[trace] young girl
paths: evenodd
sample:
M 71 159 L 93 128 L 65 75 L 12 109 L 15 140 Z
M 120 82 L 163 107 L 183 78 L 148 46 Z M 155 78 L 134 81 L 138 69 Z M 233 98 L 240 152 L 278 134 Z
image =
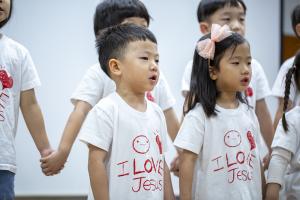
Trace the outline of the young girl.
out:
M 197 45 L 194 55 L 190 92 L 186 98 L 185 117 L 181 128 L 175 140 L 175 145 L 183 150 L 180 156 L 180 165 L 179 169 L 180 181 L 180 200 L 193 199 L 235 199 L 239 200 L 244 199 L 262 199 L 261 168 L 259 155 L 257 149 L 259 145 L 256 143 L 259 132 L 259 126 L 253 110 L 248 104 L 241 93 L 247 88 L 251 79 L 251 57 L 249 44 L 243 37 L 236 33 L 230 32 L 227 24 L 222 27 L 213 23 L 211 33 L 201 38 Z
M 290 68 L 286 74 L 284 104 L 283 110 L 283 114 L 282 118 L 277 127 L 272 145 L 273 150 L 268 172 L 267 189 L 267 199 L 271 200 L 279 199 L 279 191 L 281 186 L 284 186 L 282 190 L 282 199 L 299 199 L 300 195 L 300 170 L 300 105 L 296 106 L 285 115 L 288 105 L 291 83 L 293 78 L 296 84 L 297 91 L 300 92 L 300 50 L 296 55 L 293 67 Z M 287 172 L 286 171 L 288 164 L 289 166 Z
M 11 39 L 1 33 L 0 34 L 0 199 L 5 199 L 9 200 L 14 199 L 14 178 L 16 171 L 16 149 L 14 140 L 16 133 L 19 110 L 20 107 L 24 118 L 24 119 L 38 150 L 42 156 L 47 156 L 51 152 L 50 147 L 46 133 L 42 114 L 36 99 L 34 90 L 40 83 L 36 70 L 29 53 L 23 46 Z M 2 28 L 10 19 L 13 2 L 12 0 L 0 0 L 0 28 Z

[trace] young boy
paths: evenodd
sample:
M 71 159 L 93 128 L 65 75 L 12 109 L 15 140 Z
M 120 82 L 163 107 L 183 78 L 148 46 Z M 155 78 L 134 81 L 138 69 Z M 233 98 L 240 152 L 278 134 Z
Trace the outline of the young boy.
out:
M 279 101 L 278 108 L 275 116 L 274 123 L 274 129 L 276 129 L 278 123 L 283 113 L 283 108 L 285 85 L 285 76 L 287 72 L 293 65 L 294 59 L 296 57 L 293 57 L 288 59 L 284 62 L 280 68 L 279 72 L 273 86 L 272 91 L 273 96 L 277 97 Z M 300 39 L 300 4 L 294 8 L 294 9 L 291 15 L 291 18 L 292 26 L 296 36 Z M 292 79 L 292 81 L 288 106 L 288 110 L 295 106 L 296 105 L 300 105 L 300 95 L 297 91 L 295 87 L 294 79 Z
M 207 0 L 202 0 L 199 4 L 198 8 L 197 13 L 198 20 L 201 33 L 206 34 L 210 32 L 211 27 L 213 23 L 221 25 L 227 24 L 231 30 L 240 34 L 243 36 L 245 35 L 245 24 L 246 6 L 242 0 L 219 0 L 215 1 Z M 246 92 L 246 94 L 248 97 L 249 104 L 255 108 L 255 112 L 258 118 L 262 134 L 269 150 L 271 145 L 273 136 L 272 120 L 266 104 L 265 99 L 270 93 L 269 85 L 264 72 L 261 65 L 254 59 L 252 59 L 252 79 L 249 87 Z M 189 62 L 185 70 L 184 75 L 182 81 L 182 93 L 185 97 L 189 90 L 190 80 L 191 74 L 192 64 L 193 63 Z M 261 154 L 266 154 L 266 151 Z
M 89 175 L 94 198 L 99 199 L 174 199 L 169 170 L 164 158 L 164 153 L 167 147 L 166 141 L 167 131 L 164 116 L 161 110 L 157 105 L 146 98 L 146 92 L 152 90 L 158 81 L 159 75 L 159 70 L 158 66 L 159 58 L 155 36 L 145 28 L 132 25 L 120 25 L 106 29 L 100 34 L 96 40 L 100 64 L 102 69 L 116 84 L 116 91 L 101 100 L 89 113 L 84 123 L 80 132 L 80 140 L 88 144 L 89 150 Z
M 47 175 L 52 175 L 57 173 L 63 166 L 66 161 L 83 122 L 87 114 L 96 103 L 104 97 L 115 91 L 115 84 L 102 70 L 98 63 L 90 67 L 72 96 L 71 100 L 75 107 L 73 111 L 70 115 L 61 139 L 61 141 L 57 151 L 47 158 L 42 159 L 44 171 Z M 94 32 L 96 37 L 104 29 L 110 26 L 121 24 L 134 24 L 145 27 L 149 27 L 150 17 L 146 8 L 142 2 L 138 0 L 125 0 L 121 1 L 117 0 L 105 0 L 97 6 L 94 17 Z M 179 123 L 173 108 L 175 100 L 171 93 L 167 82 L 162 74 L 161 75 L 159 80 L 153 91 L 147 93 L 147 97 L 157 103 L 164 112 L 167 123 L 168 132 L 172 140 L 174 140 L 179 128 Z
M 21 109 L 25 122 L 38 150 L 42 156 L 48 156 L 52 151 L 47 136 L 44 123 L 43 116 L 36 98 L 34 88 L 40 85 L 40 81 L 30 54 L 27 49 L 20 44 L 0 32 L 0 199 L 14 199 L 14 180 L 17 169 L 16 162 L 16 152 L 15 139 L 19 114 L 19 109 Z M 0 1 L 0 29 L 9 21 L 11 14 L 13 4 L 13 0 Z

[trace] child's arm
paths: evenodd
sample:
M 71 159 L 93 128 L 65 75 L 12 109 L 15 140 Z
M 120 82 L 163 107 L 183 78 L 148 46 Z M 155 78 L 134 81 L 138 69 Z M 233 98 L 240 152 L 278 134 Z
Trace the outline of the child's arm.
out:
M 53 175 L 58 173 L 63 167 L 68 157 L 75 140 L 79 132 L 83 122 L 85 119 L 89 111 L 91 110 L 92 106 L 88 103 L 84 101 L 79 100 L 75 105 L 74 109 L 70 115 L 67 123 L 64 130 L 59 146 L 57 151 L 46 157 L 41 159 L 43 168 L 47 168 L 48 170 L 46 174 L 47 175 Z
M 174 192 L 173 189 L 171 179 L 170 172 L 167 164 L 165 160 L 164 163 L 164 200 L 175 200 Z
M 266 104 L 265 99 L 261 99 L 256 102 L 256 107 L 255 112 L 257 116 L 259 123 L 262 135 L 268 147 L 269 151 L 270 153 L 271 151 L 271 146 L 274 134 L 274 130 L 272 125 L 272 121 L 268 108 Z
M 279 184 L 275 183 L 271 183 L 267 184 L 267 189 L 266 196 L 265 200 L 279 200 L 279 191 L 281 187 Z
M 37 148 L 41 155 L 41 156 L 45 156 L 49 155 L 52 151 L 50 146 L 46 132 L 45 127 L 43 116 L 41 110 L 39 106 L 36 98 L 34 89 L 29 89 L 31 90 L 22 91 L 20 97 L 20 108 L 22 112 L 26 125 L 34 141 Z
M 109 191 L 108 178 L 106 173 L 106 169 L 104 164 L 107 152 L 103 150 L 92 145 L 89 145 L 89 153 L 88 168 L 90 180 L 90 182 L 93 194 L 95 200 L 108 200 L 109 198 Z
M 266 181 L 264 172 L 264 168 L 262 164 L 260 166 L 261 174 L 261 178 L 262 190 L 262 194 L 264 200 L 266 193 Z
M 197 155 L 196 154 L 186 150 L 183 150 L 181 154 L 180 153 L 179 176 L 180 195 L 180 199 L 183 200 L 191 200 L 192 198 L 192 186 L 194 171 L 195 164 L 197 157 Z
M 282 118 L 283 112 L 284 98 L 280 97 L 278 99 L 279 101 L 277 110 L 275 116 L 273 126 L 274 130 L 276 130 L 278 124 L 281 118 Z M 288 101 L 287 111 L 291 109 L 293 104 L 291 100 Z
M 172 141 L 174 141 L 178 132 L 180 126 L 179 123 L 178 119 L 173 108 L 170 108 L 166 110 L 165 109 L 164 113 L 166 121 L 168 133 Z

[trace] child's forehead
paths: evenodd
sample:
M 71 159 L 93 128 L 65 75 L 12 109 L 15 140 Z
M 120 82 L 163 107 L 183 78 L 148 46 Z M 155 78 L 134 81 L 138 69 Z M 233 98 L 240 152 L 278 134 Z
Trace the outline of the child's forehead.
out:
M 225 52 L 224 56 L 228 58 L 228 59 L 237 58 L 251 58 L 251 54 L 250 47 L 248 43 L 249 42 L 243 42 L 243 43 L 236 45 L 238 46 L 233 46 L 230 48 L 228 48 Z
M 210 18 L 217 15 L 232 14 L 246 15 L 245 11 L 242 5 L 239 2 L 238 6 L 235 6 L 228 3 L 229 4 L 227 4 L 223 7 L 220 8 L 213 13 L 210 17 Z
M 147 40 L 138 40 L 129 42 L 126 49 L 129 51 L 138 52 L 142 52 L 152 54 L 158 55 L 157 46 L 158 45 L 150 40 L 146 39 Z

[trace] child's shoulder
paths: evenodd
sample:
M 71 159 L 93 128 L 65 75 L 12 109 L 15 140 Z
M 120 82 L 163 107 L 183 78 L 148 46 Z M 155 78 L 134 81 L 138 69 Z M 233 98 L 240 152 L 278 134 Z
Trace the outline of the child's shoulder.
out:
M 280 70 L 286 71 L 290 69 L 293 65 L 295 57 L 294 55 L 293 57 L 291 57 L 284 61 L 280 68 Z
M 104 112 L 109 114 L 110 113 L 114 112 L 114 109 L 115 111 L 117 105 L 118 105 L 116 94 L 116 92 L 114 92 L 112 93 L 107 96 L 103 98 L 95 105 L 93 109 L 98 111 L 100 110 Z
M 204 118 L 208 118 L 207 117 L 205 113 L 204 109 L 201 103 L 197 103 L 194 108 L 189 111 L 186 115 L 188 117 Z
M 299 121 L 300 117 L 300 106 L 295 106 L 295 107 L 288 112 L 287 112 L 286 116 L 288 123 L 297 124 L 299 124 L 300 125 Z
M 9 48 L 13 48 L 17 50 L 26 51 L 28 50 L 21 44 L 15 40 L 8 37 L 4 35 L 3 35 L 1 39 L 5 47 Z
M 96 74 L 98 76 L 105 77 L 109 78 L 102 69 L 99 63 L 96 63 L 89 67 L 88 71 L 91 73 Z
M 251 61 L 251 67 L 253 72 L 251 73 L 254 74 L 260 72 L 262 69 L 263 71 L 263 68 L 260 62 L 257 60 L 253 58 Z

